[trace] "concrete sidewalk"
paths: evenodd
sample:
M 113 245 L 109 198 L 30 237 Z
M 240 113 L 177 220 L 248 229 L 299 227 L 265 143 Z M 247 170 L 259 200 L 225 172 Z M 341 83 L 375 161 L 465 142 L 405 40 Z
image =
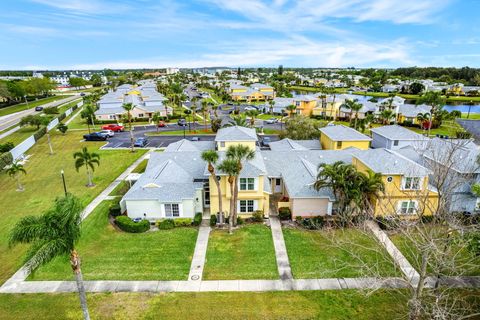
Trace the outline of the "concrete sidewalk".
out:
M 195 249 L 191 264 L 190 272 L 188 278 L 189 281 L 202 281 L 203 272 L 208 244 L 209 236 L 211 229 L 209 225 L 209 220 L 203 219 L 199 229 Z
M 292 273 L 286 248 L 285 244 L 282 230 L 281 223 L 277 215 L 270 215 L 269 217 L 276 258 L 279 275 L 281 280 L 288 280 L 293 279 Z

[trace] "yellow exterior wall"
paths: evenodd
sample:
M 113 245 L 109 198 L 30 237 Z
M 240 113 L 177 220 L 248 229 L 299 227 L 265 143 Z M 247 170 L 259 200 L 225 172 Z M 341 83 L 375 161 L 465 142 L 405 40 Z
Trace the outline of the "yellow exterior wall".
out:
M 264 180 L 267 177 L 261 176 L 257 177 L 257 190 L 251 191 L 238 191 L 238 200 L 257 200 L 258 206 L 258 210 L 263 210 L 265 216 L 269 216 L 269 196 L 268 192 L 271 190 L 263 190 Z M 228 216 L 230 209 L 230 200 L 232 197 L 232 193 L 228 181 L 228 177 L 222 176 L 220 180 L 220 184 L 222 195 L 222 208 L 226 216 Z M 216 214 L 219 210 L 218 193 L 216 185 L 212 177 L 209 177 L 210 197 L 210 210 L 211 214 Z M 239 216 L 246 217 L 252 216 L 250 213 L 246 214 L 238 212 Z
M 235 146 L 240 144 L 248 147 L 252 150 L 254 150 L 256 149 L 256 145 L 255 141 L 225 141 L 224 143 L 224 147 L 221 146 L 221 142 L 217 142 L 217 150 L 220 151 L 225 151 L 227 150 L 229 146 Z
M 300 112 L 303 115 L 308 116 L 312 115 L 313 111 L 317 104 L 317 101 L 300 101 L 300 105 L 298 107 L 297 105 L 297 101 L 295 101 L 294 104 Z
M 342 146 L 339 148 L 337 145 L 337 141 L 332 140 L 326 135 L 322 133 L 320 137 L 320 142 L 323 150 L 342 150 L 350 147 L 354 147 L 359 149 L 362 150 L 368 150 L 370 146 L 370 141 L 342 141 Z
M 321 100 L 316 108 L 315 106 L 311 113 L 316 116 L 322 116 L 322 112 L 324 112 L 326 117 L 331 117 L 335 119 L 339 117 L 341 102 L 334 102 L 336 103 L 331 102 L 327 102 L 326 108 L 323 108 L 322 105 Z
M 403 175 L 382 175 L 382 180 L 385 187 L 385 192 L 374 203 L 374 216 L 380 216 L 397 215 L 400 202 L 405 201 L 417 201 L 418 205 L 418 212 L 424 215 L 432 215 L 436 210 L 438 203 L 438 193 L 435 192 L 428 189 L 428 176 L 423 177 L 422 186 L 420 190 L 402 190 Z M 357 158 L 353 157 L 352 161 L 352 165 L 356 167 L 361 172 L 366 173 L 369 168 Z M 394 179 L 390 182 L 386 181 L 388 177 L 392 177 Z M 403 217 L 410 217 L 407 215 L 400 215 Z

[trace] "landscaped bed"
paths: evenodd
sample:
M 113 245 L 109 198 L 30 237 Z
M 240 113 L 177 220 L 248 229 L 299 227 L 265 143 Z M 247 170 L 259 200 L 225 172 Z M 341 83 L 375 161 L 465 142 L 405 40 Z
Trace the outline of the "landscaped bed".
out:
M 197 236 L 197 228 L 191 227 L 177 228 L 170 230 L 162 230 L 136 234 L 123 232 L 112 226 L 108 220 L 108 209 L 113 201 L 103 201 L 84 222 L 82 228 L 82 236 L 77 248 L 82 260 L 82 269 L 85 280 L 187 280 Z M 67 257 L 56 259 L 47 265 L 39 269 L 34 275 L 30 276 L 29 280 L 73 280 L 73 275 Z
M 208 245 L 205 268 L 203 274 L 203 279 L 213 280 L 234 279 L 278 279 L 278 274 L 272 237 L 270 229 L 263 225 L 259 224 L 243 226 L 230 235 L 227 230 L 215 230 L 211 232 Z
M 357 277 L 380 276 L 400 276 L 400 273 L 386 252 L 376 241 L 374 237 L 365 232 L 351 228 L 347 229 L 319 230 L 306 230 L 290 228 L 284 228 L 283 232 L 292 271 L 294 278 L 300 279 L 319 278 Z M 373 267 L 375 265 L 379 265 L 378 269 L 374 270 L 367 270 L 365 266 Z

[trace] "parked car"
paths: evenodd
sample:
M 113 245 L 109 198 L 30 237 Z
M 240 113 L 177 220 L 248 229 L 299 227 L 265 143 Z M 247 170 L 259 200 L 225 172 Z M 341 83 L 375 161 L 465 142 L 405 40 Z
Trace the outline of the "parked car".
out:
M 200 141 L 200 138 L 198 137 L 191 137 L 191 139 L 189 140 L 194 141 Z
M 35 107 L 35 111 L 42 111 L 43 109 L 44 108 L 40 106 L 36 106 L 38 107 Z
M 83 93 L 80 93 L 80 97 L 81 95 L 82 97 L 85 96 L 85 93 L 81 92 Z
M 124 126 L 117 124 L 108 124 L 103 126 L 102 125 L 102 130 L 112 130 L 114 132 L 123 132 L 124 130 Z
M 109 137 L 113 137 L 114 136 L 114 132 L 111 130 L 102 130 L 99 132 L 105 134 Z
M 258 111 L 258 108 L 254 106 L 248 106 L 243 109 L 246 111 Z
M 158 127 L 166 127 L 166 123 L 163 121 L 159 121 L 158 123 Z
M 139 139 L 138 137 L 134 143 L 134 146 L 137 147 L 145 147 L 148 143 L 148 138 L 146 137 L 139 137 Z
M 99 132 L 92 132 L 94 133 L 87 134 L 82 137 L 86 140 L 84 141 L 103 141 L 107 140 L 108 136 L 106 134 Z
M 177 123 L 179 126 L 186 126 L 187 124 L 186 120 L 184 119 L 179 119 Z
M 268 147 L 271 142 L 271 138 L 267 136 L 265 138 L 264 136 L 261 142 L 261 145 L 264 147 Z
M 276 118 L 272 118 L 265 120 L 265 123 L 268 124 L 273 124 L 278 123 L 279 120 Z

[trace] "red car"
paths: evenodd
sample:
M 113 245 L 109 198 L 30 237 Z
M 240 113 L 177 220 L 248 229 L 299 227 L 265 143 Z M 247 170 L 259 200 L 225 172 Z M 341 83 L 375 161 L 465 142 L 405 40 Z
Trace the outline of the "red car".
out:
M 163 121 L 159 121 L 158 123 L 158 127 L 166 127 L 166 123 Z
M 117 124 L 108 124 L 103 126 L 102 125 L 102 130 L 110 130 L 114 132 L 123 132 L 125 127 Z

